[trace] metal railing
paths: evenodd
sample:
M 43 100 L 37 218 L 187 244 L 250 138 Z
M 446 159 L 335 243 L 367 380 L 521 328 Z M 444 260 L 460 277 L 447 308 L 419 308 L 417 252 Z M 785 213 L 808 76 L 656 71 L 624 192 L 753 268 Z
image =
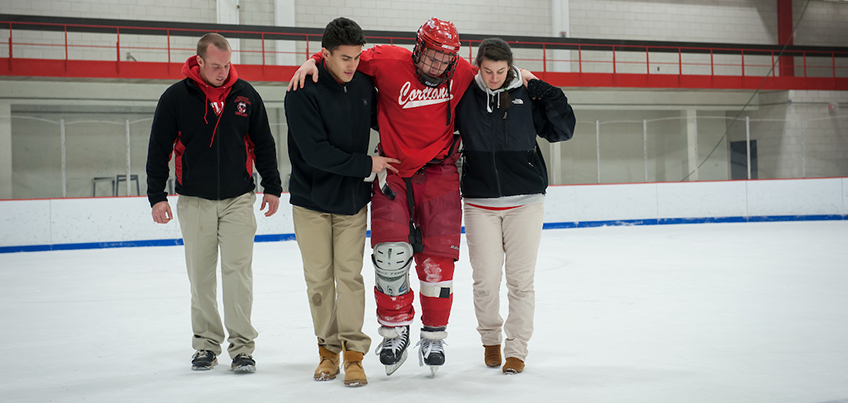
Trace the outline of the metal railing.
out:
M 647 41 L 636 41 L 510 36 L 502 36 L 516 50 L 516 62 L 542 73 L 603 73 L 615 75 L 726 77 L 770 77 L 831 78 L 836 86 L 837 79 L 848 78 L 848 47 L 826 47 L 790 46 L 785 49 L 776 45 L 730 44 Z M 118 62 L 115 67 L 120 72 L 123 51 L 141 51 L 153 53 L 154 61 L 170 63 L 185 60 L 174 55 L 194 55 L 194 48 L 174 44 L 174 38 L 196 38 L 207 32 L 218 32 L 228 37 L 250 41 L 247 45 L 233 51 L 239 55 L 260 57 L 256 63 L 238 63 L 265 66 L 281 65 L 272 59 L 276 55 L 295 55 L 297 60 L 304 60 L 320 48 L 321 29 L 217 24 L 187 23 L 0 15 L 0 27 L 7 33 L 6 44 L 0 44 L 0 56 L 5 55 L 9 66 L 5 74 L 0 65 L 0 75 L 19 75 L 11 68 L 16 59 L 79 60 Z M 366 31 L 366 37 L 370 44 L 413 45 L 415 34 L 406 32 Z M 461 34 L 462 44 L 468 46 L 467 55 L 472 60 L 475 46 L 488 35 Z M 282 51 L 271 45 L 277 40 L 295 44 L 298 49 Z M 61 33 L 60 37 L 33 38 L 26 32 Z M 32 49 L 61 49 L 48 56 Z M 83 50 L 96 51 L 99 56 L 95 57 Z M 276 81 L 285 81 L 288 77 L 271 78 Z M 76 35 L 96 33 L 96 37 Z

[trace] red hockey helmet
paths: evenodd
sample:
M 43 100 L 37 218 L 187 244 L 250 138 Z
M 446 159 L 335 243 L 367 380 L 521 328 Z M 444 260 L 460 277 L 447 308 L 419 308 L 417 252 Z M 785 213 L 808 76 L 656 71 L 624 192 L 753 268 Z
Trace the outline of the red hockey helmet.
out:
M 452 76 L 460 46 L 457 29 L 451 21 L 443 21 L 434 17 L 423 24 L 417 32 L 416 44 L 412 54 L 420 82 L 430 87 L 436 87 L 446 81 Z

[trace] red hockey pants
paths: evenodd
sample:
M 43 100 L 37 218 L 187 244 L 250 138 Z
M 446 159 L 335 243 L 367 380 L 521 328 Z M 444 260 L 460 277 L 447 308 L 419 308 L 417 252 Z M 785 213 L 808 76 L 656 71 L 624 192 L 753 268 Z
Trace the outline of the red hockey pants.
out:
M 452 286 L 454 263 L 459 257 L 459 250 L 462 214 L 458 175 L 456 165 L 450 161 L 439 165 L 428 165 L 411 178 L 414 204 L 414 223 L 420 228 L 423 239 L 423 252 L 413 254 L 420 283 L 422 322 L 424 326 L 441 327 L 448 324 L 452 302 Z M 409 242 L 410 230 L 409 226 L 410 214 L 407 198 L 407 184 L 404 179 L 390 173 L 387 180 L 389 185 L 396 194 L 395 200 L 391 200 L 382 193 L 376 180 L 371 206 L 371 246 L 386 242 Z M 414 317 L 414 294 L 412 290 L 401 296 L 388 296 L 375 289 L 378 322 L 382 325 L 391 327 L 411 324 Z

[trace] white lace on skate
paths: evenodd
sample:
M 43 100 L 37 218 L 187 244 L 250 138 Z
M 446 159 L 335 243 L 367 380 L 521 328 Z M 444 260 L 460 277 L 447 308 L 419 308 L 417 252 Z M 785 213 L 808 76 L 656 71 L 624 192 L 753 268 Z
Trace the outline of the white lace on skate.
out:
M 422 338 L 414 347 L 419 347 L 419 362 L 420 366 L 424 366 L 424 358 L 429 358 L 430 354 L 434 352 L 440 353 L 444 354 L 444 345 L 448 345 L 446 341 L 442 339 L 434 339 Z
M 394 353 L 403 349 L 404 339 L 404 334 L 408 331 L 406 327 L 383 327 L 378 328 L 378 333 L 384 337 L 383 342 L 376 347 L 375 354 L 380 356 L 380 352 L 384 350 L 390 350 Z

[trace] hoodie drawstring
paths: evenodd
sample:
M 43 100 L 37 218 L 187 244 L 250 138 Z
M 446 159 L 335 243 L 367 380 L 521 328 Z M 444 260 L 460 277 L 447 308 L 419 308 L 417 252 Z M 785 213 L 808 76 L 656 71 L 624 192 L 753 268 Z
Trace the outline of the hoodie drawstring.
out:
M 487 92 L 487 104 L 486 104 L 488 114 L 493 112 L 492 104 L 496 104 L 496 109 L 500 109 L 501 105 L 500 104 L 501 97 L 500 95 L 500 91 L 496 92 L 491 92 Z
M 214 142 L 215 137 L 217 130 L 217 128 L 223 115 L 223 101 L 220 109 L 220 113 L 218 108 L 215 108 L 216 115 L 218 115 L 218 118 L 214 127 L 210 142 L 210 149 Z M 206 91 L 203 91 L 205 96 L 204 105 L 205 103 L 204 114 L 204 122 L 208 125 L 209 123 L 207 119 L 208 109 L 211 100 L 206 93 Z
M 214 142 L 215 136 L 217 129 L 218 125 L 220 122 L 221 118 L 223 115 L 223 111 L 219 114 L 218 115 L 218 119 L 216 123 L 215 127 L 213 130 L 212 136 L 209 147 L 211 148 Z M 205 120 L 205 115 L 204 118 Z
M 452 87 L 452 79 L 455 68 L 451 68 L 446 81 L 447 82 L 448 96 L 447 105 L 448 109 L 446 126 L 450 126 L 451 122 L 452 106 L 452 99 L 451 95 Z

